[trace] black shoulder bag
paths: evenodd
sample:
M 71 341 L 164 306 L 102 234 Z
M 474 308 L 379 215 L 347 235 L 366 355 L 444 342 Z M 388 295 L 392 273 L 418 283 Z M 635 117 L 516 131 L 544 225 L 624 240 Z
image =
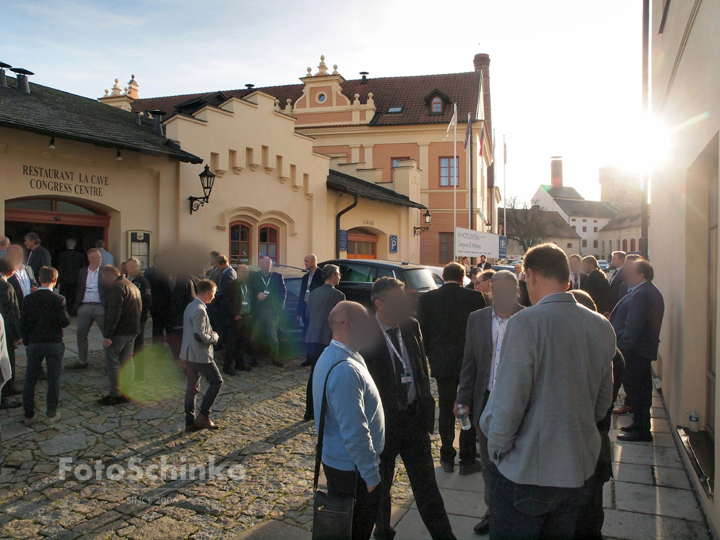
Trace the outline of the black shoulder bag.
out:
M 322 457 L 322 449 L 324 434 L 324 427 L 327 402 L 326 392 L 329 375 L 335 367 L 346 360 L 341 360 L 333 365 L 328 372 L 323 389 L 323 396 L 319 424 L 313 487 L 314 494 L 314 510 L 312 534 L 312 540 L 352 540 L 352 532 L 353 512 L 355 496 L 332 496 L 318 489 L 318 482 Z M 355 485 L 357 489 L 357 468 Z

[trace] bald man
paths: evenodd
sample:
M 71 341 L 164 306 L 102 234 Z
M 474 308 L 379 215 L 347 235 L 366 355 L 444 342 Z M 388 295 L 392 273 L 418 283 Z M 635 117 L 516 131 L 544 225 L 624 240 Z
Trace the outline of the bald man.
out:
M 324 284 L 321 274 L 317 265 L 317 257 L 313 254 L 309 254 L 304 257 L 304 265 L 307 272 L 303 277 L 301 281 L 299 300 L 296 311 L 297 319 L 301 321 L 303 326 L 303 342 L 304 342 L 308 325 L 308 320 L 306 314 L 306 307 L 310 292 L 320 287 Z M 311 359 L 308 358 L 300 365 L 308 367 L 311 363 Z

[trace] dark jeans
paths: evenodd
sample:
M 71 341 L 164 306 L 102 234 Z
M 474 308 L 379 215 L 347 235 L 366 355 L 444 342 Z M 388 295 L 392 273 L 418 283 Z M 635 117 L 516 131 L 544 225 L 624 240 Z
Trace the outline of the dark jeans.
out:
M 453 462 L 457 453 L 453 446 L 455 437 L 456 419 L 453 412 L 459 383 L 459 377 L 436 378 L 438 391 L 438 432 L 442 441 L 440 456 L 443 461 Z M 472 429 L 467 430 L 461 430 L 459 441 L 461 463 L 473 463 L 476 459 L 476 432 Z M 469 411 L 470 419 L 473 411 Z
M 491 462 L 489 466 L 490 512 L 490 540 L 574 539 L 576 523 L 580 507 L 586 503 L 594 487 L 594 475 L 580 488 L 566 488 L 517 484 L 506 478 L 500 473 L 495 464 Z
M 208 381 L 209 386 L 205 393 L 204 397 L 200 406 L 200 413 L 209 417 L 212 406 L 223 384 L 223 379 L 214 361 L 207 363 L 199 363 L 186 361 L 186 367 L 187 385 L 185 401 L 186 425 L 192 425 L 195 421 L 195 401 L 200 389 L 200 379 L 201 375 Z
M 277 359 L 279 355 L 278 328 L 279 324 L 279 313 L 272 310 L 263 310 L 254 315 L 253 332 L 253 338 L 261 353 L 272 359 Z
M 323 468 L 327 482 L 328 495 L 333 496 L 349 496 L 355 494 L 355 501 L 353 513 L 352 540 L 368 540 L 372 532 L 380 502 L 381 493 L 380 486 L 368 494 L 366 482 L 357 474 L 357 489 L 355 484 L 356 475 L 355 471 L 348 471 L 340 470 L 330 467 L 323 463 Z
M 60 380 L 62 368 L 62 361 L 65 349 L 63 343 L 30 343 L 27 347 L 27 367 L 22 400 L 26 419 L 35 416 L 35 389 L 44 358 L 47 364 L 47 379 L 48 383 L 46 416 L 50 417 L 55 416 L 59 403 Z
M 314 369 L 319 358 L 326 347 L 326 345 L 319 343 L 306 343 L 305 346 L 307 360 L 310 364 L 310 372 L 307 385 L 306 394 L 306 401 L 305 416 L 310 418 L 314 417 L 314 407 L 312 390 Z
M 489 509 L 489 487 L 488 467 L 490 462 L 488 450 L 488 441 L 486 436 L 476 423 L 474 427 L 477 432 L 480 458 L 483 468 L 482 472 L 484 487 L 485 485 L 484 494 L 484 502 Z M 490 392 L 486 390 L 483 402 L 481 414 L 483 413 L 489 399 Z
M 380 466 L 382 497 L 376 523 L 376 538 L 389 539 L 394 538 L 396 532 L 390 527 L 391 515 L 391 497 L 390 493 L 394 476 L 396 459 L 399 454 L 405 466 L 420 515 L 433 540 L 455 540 L 444 505 L 443 499 L 437 484 L 429 434 L 416 414 L 412 410 L 398 413 L 397 423 L 392 426 L 394 433 L 386 433 L 386 444 L 381 456 Z
M 626 391 L 626 395 L 625 404 L 632 407 L 634 416 L 633 425 L 642 432 L 647 433 L 651 432 L 651 418 L 650 411 L 652 404 L 652 374 L 651 361 L 631 353 L 625 353 L 625 370 L 623 376 L 623 384 Z
M 603 498 L 603 493 L 604 483 L 597 480 L 594 484 L 592 493 L 589 500 L 585 505 L 581 507 L 578 514 L 574 538 L 578 540 L 603 540 L 602 529 L 604 521 Z

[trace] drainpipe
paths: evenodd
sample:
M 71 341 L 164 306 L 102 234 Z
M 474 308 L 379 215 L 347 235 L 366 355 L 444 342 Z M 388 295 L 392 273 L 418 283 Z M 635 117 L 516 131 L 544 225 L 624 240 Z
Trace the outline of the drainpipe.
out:
M 353 194 L 354 198 L 354 202 L 349 206 L 339 212 L 336 216 L 336 248 L 335 246 L 336 259 L 339 259 L 340 256 L 339 241 L 341 226 L 341 216 L 348 212 L 357 206 L 359 201 L 359 197 L 357 193 Z

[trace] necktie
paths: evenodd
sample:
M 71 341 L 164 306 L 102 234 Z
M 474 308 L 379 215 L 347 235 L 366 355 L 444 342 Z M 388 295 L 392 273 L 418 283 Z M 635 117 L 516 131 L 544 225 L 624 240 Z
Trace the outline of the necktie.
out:
M 394 363 L 396 384 L 398 388 L 398 397 L 401 405 L 407 405 L 407 398 L 408 398 L 406 385 L 401 382 L 401 375 L 405 373 L 405 369 L 402 363 L 396 354 L 391 354 Z M 402 354 L 398 337 L 399 328 L 395 327 L 387 330 L 386 332 L 398 353 Z

